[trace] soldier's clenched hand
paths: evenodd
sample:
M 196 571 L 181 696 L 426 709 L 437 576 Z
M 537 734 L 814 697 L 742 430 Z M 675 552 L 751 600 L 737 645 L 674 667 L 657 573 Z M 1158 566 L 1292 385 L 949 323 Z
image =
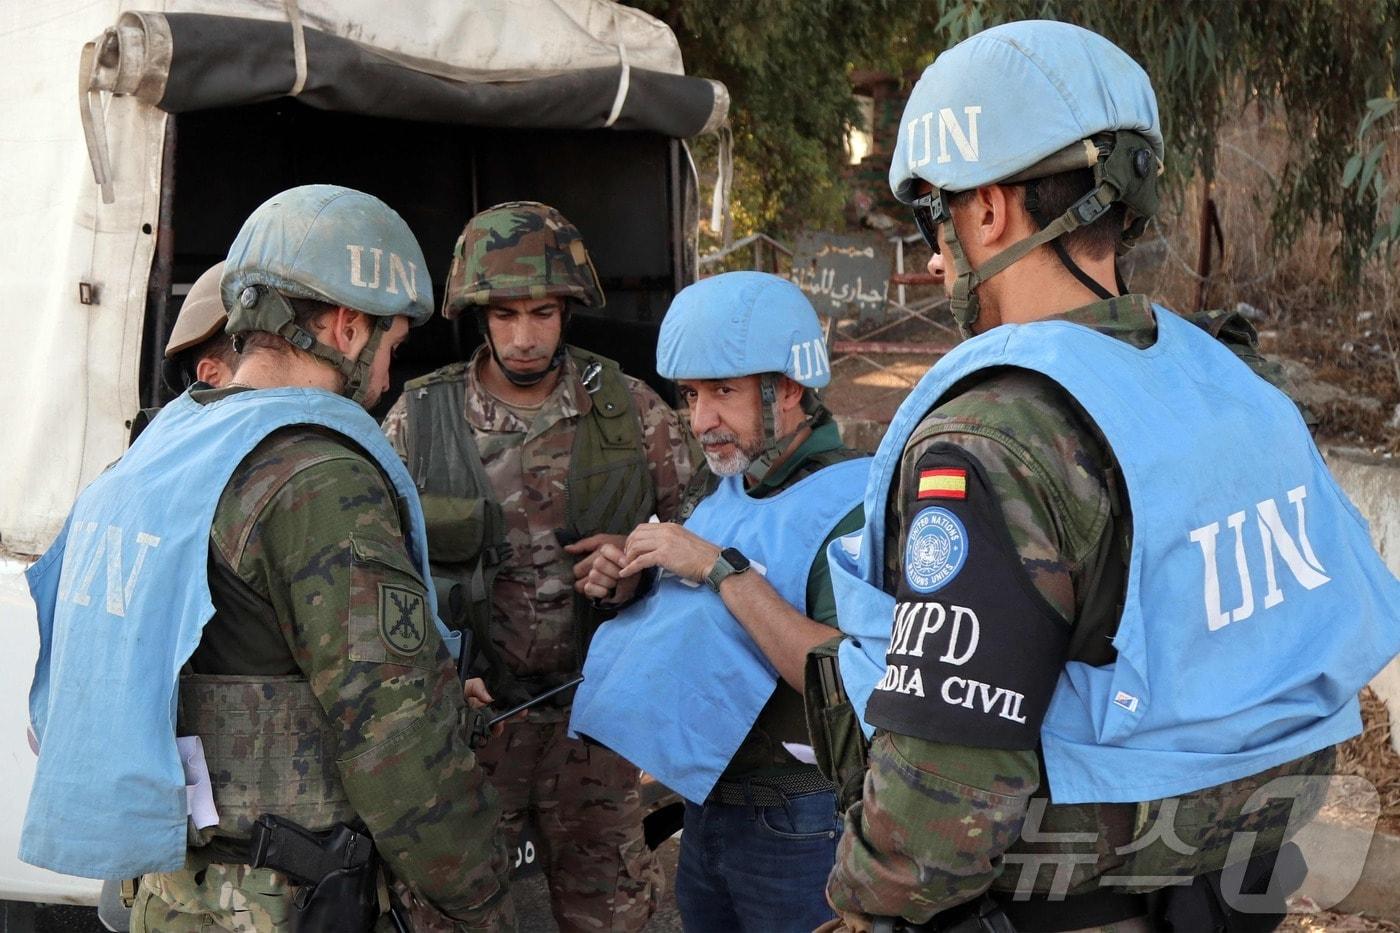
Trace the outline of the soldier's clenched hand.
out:
M 696 583 L 703 583 L 721 553 L 719 548 L 676 523 L 650 523 L 639 526 L 628 536 L 624 552 L 627 561 L 619 573 L 622 578 L 630 578 L 649 568 L 655 567 L 663 569 Z
M 463 686 L 465 700 L 473 708 L 480 708 L 490 705 L 494 699 L 487 688 L 483 678 L 474 677 L 466 680 Z
M 621 570 L 626 561 L 622 547 L 623 539 L 619 538 L 618 543 L 605 543 L 595 550 L 589 557 L 589 570 L 580 578 L 578 568 L 583 562 L 575 567 L 575 589 L 586 596 L 601 600 L 616 600 L 619 595 L 617 591 L 621 583 L 625 586 L 626 592 L 621 594 L 622 598 L 629 598 L 636 585 L 636 581 L 620 581 Z

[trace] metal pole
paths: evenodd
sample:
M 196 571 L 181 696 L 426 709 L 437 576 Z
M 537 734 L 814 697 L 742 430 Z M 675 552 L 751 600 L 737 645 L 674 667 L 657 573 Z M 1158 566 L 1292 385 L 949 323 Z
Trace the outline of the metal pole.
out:
M 173 223 L 176 170 L 177 117 L 172 114 L 167 116 L 162 152 L 161 185 L 158 206 L 155 255 L 147 286 L 144 367 L 144 377 L 140 401 L 141 407 L 154 407 L 164 401 L 162 375 L 165 345 L 173 326 L 170 304 L 175 249 Z

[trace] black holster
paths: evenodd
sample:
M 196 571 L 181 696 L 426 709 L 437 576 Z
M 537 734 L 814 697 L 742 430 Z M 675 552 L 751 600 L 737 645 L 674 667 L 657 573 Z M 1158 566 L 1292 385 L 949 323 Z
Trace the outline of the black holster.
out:
M 322 832 L 310 831 L 291 821 L 265 813 L 255 823 L 251 841 L 249 863 L 253 868 L 266 867 L 285 874 L 299 886 L 293 899 L 293 925 L 297 933 L 371 933 L 380 913 L 378 893 L 379 860 L 370 836 L 342 823 Z

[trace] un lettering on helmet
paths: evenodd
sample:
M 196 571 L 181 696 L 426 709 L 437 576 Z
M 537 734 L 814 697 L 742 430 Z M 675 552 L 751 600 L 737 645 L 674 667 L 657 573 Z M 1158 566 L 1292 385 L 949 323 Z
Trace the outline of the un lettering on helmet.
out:
M 275 333 L 292 319 L 291 309 L 281 299 L 265 300 L 270 292 L 287 297 L 312 299 L 343 306 L 377 317 L 407 316 L 415 327 L 427 321 L 433 311 L 433 296 L 422 251 L 411 229 L 393 209 L 373 195 L 336 185 L 304 185 L 279 193 L 258 207 L 245 221 L 230 249 L 220 284 L 224 306 L 229 309 L 229 333 L 257 330 Z
M 962 124 L 951 107 L 940 108 L 937 115 L 938 164 L 945 164 L 953 160 L 947 143 L 952 142 L 961 159 L 968 162 L 978 162 L 980 158 L 980 144 L 978 130 L 978 116 L 982 110 L 981 105 L 970 105 L 962 107 L 963 117 Z M 906 122 L 908 166 L 911 172 L 934 161 L 933 130 L 935 115 L 930 111 L 914 117 Z
M 1099 133 L 1128 130 L 1143 134 L 1160 162 L 1163 152 L 1156 98 L 1146 72 L 1131 57 L 1102 36 L 1072 24 L 1046 21 L 1008 23 L 979 33 L 940 54 L 919 79 L 906 106 L 888 180 L 897 198 L 908 203 L 917 197 L 921 180 L 939 191 L 958 192 L 1014 178 L 1052 156 Z
M 783 374 L 804 387 L 818 389 L 830 382 L 830 360 L 817 313 L 806 296 L 793 282 L 767 273 L 743 271 L 722 274 L 696 282 L 677 294 L 662 323 L 657 350 L 658 372 L 667 379 L 722 379 L 773 373 Z
M 345 247 L 349 254 L 349 282 L 354 286 L 374 290 L 383 288 L 387 294 L 398 295 L 400 283 L 409 300 L 416 302 L 418 298 L 417 280 L 418 266 L 412 259 L 405 260 L 396 252 L 388 251 L 388 271 L 387 282 L 382 283 L 381 273 L 386 251 L 380 248 L 348 243 Z M 367 251 L 370 255 L 370 273 L 366 276 L 363 256 Z

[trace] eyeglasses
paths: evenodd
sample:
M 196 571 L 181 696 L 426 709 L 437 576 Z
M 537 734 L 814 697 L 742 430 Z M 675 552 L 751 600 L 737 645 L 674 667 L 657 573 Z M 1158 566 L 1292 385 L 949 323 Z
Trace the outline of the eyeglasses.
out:
M 916 226 L 926 242 L 935 254 L 940 252 L 937 235 L 939 225 L 950 220 L 951 216 L 945 201 L 938 192 L 931 191 L 912 202 L 911 206 Z

